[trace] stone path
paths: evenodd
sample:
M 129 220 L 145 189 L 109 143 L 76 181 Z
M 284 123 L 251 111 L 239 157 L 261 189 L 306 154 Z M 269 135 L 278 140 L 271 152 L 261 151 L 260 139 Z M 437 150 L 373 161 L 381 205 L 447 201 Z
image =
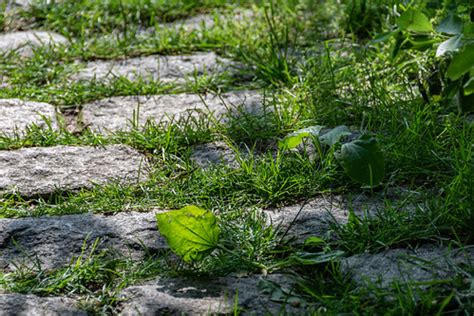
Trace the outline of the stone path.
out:
M 212 166 L 219 165 L 224 165 L 228 167 L 238 167 L 238 164 L 236 152 L 225 143 L 223 142 L 213 142 L 211 143 L 201 144 L 194 147 L 190 159 L 198 166 L 202 168 L 208 168 Z
M 106 80 L 110 81 L 119 77 L 123 77 L 129 80 L 134 81 L 142 80 L 147 81 L 159 81 L 165 83 L 184 83 L 186 79 L 193 81 L 193 76 L 214 75 L 230 69 L 229 65 L 230 61 L 224 58 L 220 58 L 213 52 L 206 53 L 196 53 L 191 55 L 179 56 L 163 56 L 155 55 L 140 57 L 130 58 L 122 60 L 104 61 L 93 61 L 86 64 L 84 68 L 70 78 L 77 81 L 87 81 L 94 80 L 101 81 Z
M 0 135 L 11 136 L 15 134 L 23 134 L 26 128 L 34 124 L 40 127 L 46 127 L 48 120 L 54 130 L 58 125 L 55 107 L 49 104 L 36 102 L 26 101 L 15 99 L 0 99 Z
M 474 248 L 470 247 L 463 249 L 456 248 L 452 249 L 431 244 L 427 244 L 414 249 L 393 249 L 383 252 L 375 254 L 366 253 L 350 257 L 342 261 L 342 271 L 349 274 L 358 285 L 363 286 L 367 284 L 375 284 L 386 289 L 395 281 L 401 283 L 408 283 L 427 282 L 437 280 L 445 280 L 453 277 L 459 273 L 458 265 L 468 265 L 472 266 L 474 263 Z
M 243 315 L 275 315 L 284 313 L 299 314 L 302 310 L 282 302 L 275 302 L 270 299 L 268 294 L 263 293 L 261 284 L 263 280 L 274 282 L 283 286 L 293 286 L 284 275 L 274 274 L 265 278 L 256 276 L 248 277 L 229 277 L 162 279 L 157 279 L 144 285 L 129 287 L 122 292 L 120 297 L 127 300 L 120 305 L 120 315 L 128 316 L 135 315 L 158 315 L 170 313 L 174 314 L 197 315 L 233 314 L 237 305 Z
M 44 31 L 21 31 L 17 32 L 0 34 L 0 53 L 16 52 L 19 56 L 26 57 L 31 57 L 34 53 L 34 48 L 59 45 L 64 45 L 68 43 L 68 40 L 63 36 L 56 33 Z
M 381 198 L 368 198 L 364 196 L 358 196 L 354 197 L 349 201 L 348 197 L 330 195 L 308 200 L 307 202 L 275 209 L 269 209 L 264 211 L 267 217 L 268 223 L 279 229 L 282 233 L 287 231 L 287 237 L 294 237 L 299 243 L 303 243 L 306 238 L 313 236 L 329 238 L 328 233 L 332 224 L 336 223 L 343 224 L 347 223 L 349 216 L 349 210 L 351 207 L 355 214 L 361 218 L 364 216 L 371 216 L 379 210 L 383 210 L 383 203 Z
M 86 311 L 76 308 L 77 301 L 68 298 L 60 297 L 47 297 L 43 298 L 33 295 L 11 294 L 0 294 L 0 316 L 37 316 L 41 315 L 56 316 L 85 316 L 89 314 Z
M 155 209 L 143 213 L 127 212 L 111 215 L 85 214 L 8 219 L 0 218 L 0 273 L 14 271 L 20 267 L 39 268 L 48 271 L 68 266 L 83 253 L 86 257 L 97 240 L 97 251 L 107 250 L 113 255 L 140 260 L 147 254 L 154 254 L 169 248 L 156 227 L 155 215 L 166 210 Z M 9 194 L 18 194 L 27 199 L 56 193 L 69 192 L 115 183 L 135 185 L 147 180 L 151 167 L 145 155 L 125 145 L 109 145 L 100 147 L 64 146 L 26 148 L 0 151 L 0 199 Z M 237 304 L 243 314 L 305 313 L 302 307 L 271 299 L 271 294 L 262 290 L 261 283 L 274 282 L 291 290 L 294 284 L 281 274 L 271 274 L 266 277 L 255 275 L 240 277 L 234 275 L 204 278 L 160 278 L 126 288 L 118 295 L 117 312 L 122 315 L 153 314 L 186 314 L 193 315 L 234 313 Z M 80 115 L 74 118 L 95 132 L 105 133 L 130 130 L 134 120 L 140 129 L 150 120 L 159 121 L 207 112 L 213 113 L 219 120 L 227 112 L 239 107 L 251 112 L 261 111 L 264 101 L 260 91 L 231 91 L 219 95 L 207 94 L 201 96 L 189 93 L 146 96 L 118 96 L 82 104 Z M 387 288 L 393 282 L 422 282 L 454 276 L 462 264 L 471 264 L 474 259 L 474 248 L 452 250 L 432 244 L 426 244 L 414 249 L 394 249 L 375 254 L 366 253 L 344 258 L 341 262 L 341 268 L 359 287 L 373 282 Z M 233 69 L 238 64 L 228 59 L 219 57 L 212 51 L 180 56 L 162 56 L 154 55 L 107 61 L 100 60 L 83 63 L 83 68 L 69 78 L 73 81 L 96 80 L 106 83 L 120 76 L 132 81 L 160 81 L 164 83 L 183 83 L 197 76 L 207 75 L 214 76 Z M 267 222 L 296 243 L 302 243 L 309 236 L 332 238 L 330 228 L 333 223 L 347 224 L 350 204 L 356 215 L 363 216 L 365 210 L 370 216 L 383 207 L 382 202 L 363 198 L 348 202 L 341 196 L 322 196 L 302 204 L 264 210 Z M 44 128 L 49 120 L 52 128 L 58 130 L 61 121 L 55 107 L 49 104 L 13 99 L 2 99 L 0 103 L 0 133 L 4 136 L 21 135 L 32 123 Z M 0 315 L 88 315 L 77 306 L 80 298 L 50 297 L 0 292 Z M 35 30 L 0 34 L 0 55 L 15 51 L 22 57 L 27 58 L 33 54 L 35 48 L 69 44 L 68 40 L 61 35 L 45 31 Z M 236 153 L 222 142 L 197 145 L 191 157 L 196 165 L 204 168 L 216 163 L 223 163 L 233 167 L 237 165 Z M 215 25 L 214 19 L 206 15 L 199 15 L 190 19 L 161 25 L 169 29 L 190 32 Z M 9 8 L 29 6 L 30 0 L 9 1 Z M 141 35 L 153 35 L 155 28 L 143 31 Z M 247 17 L 246 12 L 236 18 Z
M 131 212 L 120 213 L 112 216 L 85 214 L 58 216 L 52 217 L 48 216 L 31 218 L 7 219 L 0 220 L 0 269 L 15 270 L 17 266 L 35 267 L 39 261 L 42 269 L 49 270 L 66 266 L 84 250 L 85 256 L 89 254 L 91 244 L 99 238 L 98 250 L 110 249 L 117 254 L 138 260 L 143 257 L 146 252 L 152 254 L 169 247 L 158 233 L 155 217 L 162 210 L 156 210 L 145 213 Z M 86 248 L 82 249 L 85 243 Z
M 221 116 L 229 110 L 237 108 L 242 108 L 249 112 L 254 112 L 261 108 L 263 102 L 262 97 L 258 92 L 252 91 L 241 91 L 227 93 L 220 95 L 207 95 L 185 94 L 142 96 L 116 97 L 100 100 L 84 105 L 80 116 L 84 125 L 96 131 L 109 131 L 130 130 L 133 122 L 138 123 L 139 127 L 144 126 L 147 121 L 150 120 L 157 122 L 186 115 L 196 115 L 203 112 L 212 113 L 217 117 Z
M 40 148 L 29 148 L 7 151 L 0 151 L 0 194 L 11 193 L 17 193 L 23 196 L 48 195 L 57 191 L 61 192 L 92 187 L 96 184 L 104 184 L 108 182 L 135 183 L 147 179 L 147 163 L 145 157 L 136 151 L 124 145 L 111 145 L 104 148 L 98 147 L 91 147 L 59 146 Z

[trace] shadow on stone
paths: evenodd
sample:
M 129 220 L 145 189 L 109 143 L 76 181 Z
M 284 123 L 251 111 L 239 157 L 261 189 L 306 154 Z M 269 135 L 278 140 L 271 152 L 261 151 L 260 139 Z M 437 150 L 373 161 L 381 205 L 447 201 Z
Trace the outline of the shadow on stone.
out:
M 157 253 L 168 248 L 166 242 L 159 234 L 156 226 L 155 215 L 158 211 L 147 213 L 130 212 L 109 216 L 88 214 L 70 215 L 51 217 L 8 219 L 0 219 L 0 267 L 5 270 L 14 270 L 19 266 L 49 270 L 66 266 L 76 257 L 83 253 L 88 254 L 93 243 L 99 239 L 97 250 L 112 250 L 124 256 L 139 260 L 149 253 Z

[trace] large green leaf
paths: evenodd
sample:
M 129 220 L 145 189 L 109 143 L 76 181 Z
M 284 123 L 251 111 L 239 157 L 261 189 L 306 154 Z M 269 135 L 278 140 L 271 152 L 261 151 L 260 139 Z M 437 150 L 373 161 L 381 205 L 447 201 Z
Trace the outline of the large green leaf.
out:
M 456 50 L 460 47 L 461 43 L 461 39 L 462 35 L 456 35 L 441 43 L 438 47 L 436 53 L 436 57 L 440 57 L 444 55 L 445 53 L 457 51 Z
M 212 252 L 216 247 L 219 240 L 220 231 L 218 226 L 217 219 L 211 212 L 202 209 L 195 206 L 187 206 L 179 210 L 158 214 L 156 216 L 159 231 L 166 239 L 171 249 L 186 262 L 199 261 Z
M 463 47 L 463 49 L 459 52 L 454 55 L 452 60 L 447 69 L 447 74 L 448 78 L 452 80 L 456 80 L 462 77 L 466 73 L 470 71 L 474 66 L 474 44 L 470 44 Z
M 437 28 L 436 27 L 437 32 L 453 35 L 461 34 L 463 29 L 463 21 L 457 15 L 452 12 L 451 12 L 447 17 L 442 20 Z
M 381 181 L 384 175 L 385 170 L 384 162 L 384 158 L 375 138 L 369 135 L 365 134 L 358 139 L 352 142 L 344 144 L 339 151 L 334 154 L 347 174 L 356 181 L 365 185 L 374 186 L 378 185 Z
M 334 128 L 330 130 L 324 134 L 319 137 L 320 142 L 330 146 L 332 146 L 339 142 L 340 140 L 343 136 L 347 136 L 352 134 L 348 127 L 342 125 Z
M 279 143 L 279 148 L 282 149 L 291 149 L 295 148 L 301 144 L 304 138 L 311 136 L 318 136 L 320 132 L 324 127 L 322 126 L 316 125 L 314 126 L 313 126 L 298 130 L 288 135 L 282 140 Z
M 413 9 L 409 9 L 402 14 L 397 20 L 396 23 L 400 28 L 400 29 L 410 31 L 424 33 L 433 31 L 432 25 L 427 17 L 422 13 L 418 11 Z
M 279 144 L 280 149 L 290 149 L 295 148 L 302 143 L 303 139 L 310 136 L 318 137 L 320 142 L 329 146 L 332 146 L 339 142 L 342 137 L 352 134 L 350 130 L 345 125 L 338 126 L 323 133 L 321 132 L 324 126 L 315 125 L 307 128 L 301 129 L 290 134 L 283 139 Z

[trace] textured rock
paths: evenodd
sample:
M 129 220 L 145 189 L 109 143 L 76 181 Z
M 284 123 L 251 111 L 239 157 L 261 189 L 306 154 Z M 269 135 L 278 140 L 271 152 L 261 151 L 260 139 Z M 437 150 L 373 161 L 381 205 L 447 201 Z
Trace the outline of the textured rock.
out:
M 260 277 L 253 276 L 244 278 L 230 277 L 183 279 L 159 279 L 141 286 L 136 286 L 125 289 L 120 296 L 128 301 L 121 304 L 120 315 L 160 315 L 164 314 L 179 315 L 190 315 L 229 314 L 234 312 L 236 294 L 238 298 L 238 306 L 243 315 L 253 314 L 258 315 L 276 315 L 281 313 L 282 305 L 271 300 L 270 295 L 263 293 L 259 286 Z M 282 275 L 269 275 L 267 279 L 281 285 L 289 284 Z M 294 314 L 302 313 L 301 309 L 286 306 L 286 310 Z
M 184 19 L 177 20 L 169 23 L 163 23 L 158 25 L 158 29 L 169 29 L 188 32 L 204 30 L 205 29 L 211 29 L 216 26 L 216 21 L 219 21 L 219 23 L 225 23 L 237 21 L 241 21 L 245 19 L 255 18 L 255 14 L 252 10 L 244 9 L 236 9 L 229 12 L 220 12 L 213 15 L 207 14 L 200 14 Z M 146 30 L 143 34 L 151 34 L 155 33 L 156 29 L 155 27 L 151 27 Z
M 20 56 L 27 57 L 33 55 L 33 50 L 35 47 L 48 46 L 52 46 L 61 44 L 65 44 L 69 41 L 61 35 L 55 33 L 44 31 L 19 31 L 16 32 L 0 34 L 0 53 L 6 53 L 12 51 L 16 51 Z
M 146 178 L 146 162 L 143 156 L 136 151 L 124 145 L 112 145 L 104 147 L 88 147 L 60 146 L 41 148 L 29 148 L 10 151 L 0 151 L 0 193 L 18 193 L 24 196 L 44 195 L 58 191 L 74 190 L 91 187 L 95 184 L 104 184 L 110 181 L 117 181 L 123 183 L 135 183 Z
M 222 142 L 215 142 L 199 145 L 194 148 L 190 158 L 197 165 L 202 168 L 207 168 L 214 164 L 224 164 L 228 166 L 234 167 L 238 166 L 237 158 L 235 152 L 226 143 Z
M 164 23 L 159 26 L 162 28 L 167 28 L 189 32 L 197 30 L 214 28 L 215 23 L 214 16 L 204 14 L 200 14 L 186 19 L 178 20 L 174 21 L 170 23 Z
M 186 77 L 192 78 L 194 75 L 213 74 L 226 70 L 229 65 L 229 61 L 222 58 L 218 58 L 214 52 L 208 53 L 200 53 L 184 56 L 160 56 L 156 55 L 112 61 L 97 61 L 89 62 L 84 69 L 72 76 L 72 80 L 109 80 L 122 76 L 132 81 L 140 79 L 165 82 L 184 82 Z
M 83 124 L 90 127 L 95 130 L 104 130 L 113 131 L 130 129 L 133 121 L 137 122 L 138 115 L 138 125 L 143 126 L 147 120 L 159 121 L 164 120 L 169 120 L 172 116 L 196 115 L 200 112 L 211 112 L 218 116 L 222 115 L 229 109 L 238 107 L 242 107 L 248 111 L 256 111 L 262 107 L 262 97 L 258 92 L 252 91 L 242 91 L 223 94 L 221 96 L 211 95 L 200 96 L 195 94 L 186 94 L 143 96 L 114 97 L 89 103 L 83 106 L 82 117 Z
M 22 133 L 28 125 L 36 124 L 41 127 L 45 127 L 46 123 L 45 119 L 49 120 L 53 128 L 57 128 L 56 112 L 55 108 L 50 104 L 26 101 L 15 99 L 0 99 L 0 133 L 10 136 L 17 132 Z
M 277 209 L 269 209 L 264 211 L 270 223 L 275 227 L 279 227 L 281 231 L 286 232 L 289 227 L 288 236 L 295 237 L 299 243 L 303 241 L 308 237 L 313 236 L 323 237 L 328 234 L 331 224 L 336 222 L 342 224 L 347 223 L 349 215 L 349 209 L 352 208 L 355 214 L 360 217 L 369 216 L 375 213 L 383 207 L 383 199 L 377 200 L 372 200 L 368 199 L 363 196 L 352 198 L 349 204 L 348 198 L 339 196 L 322 196 L 322 197 L 310 200 L 305 205 L 299 204 L 284 207 Z
M 40 297 L 33 295 L 11 294 L 0 294 L 0 316 L 35 316 L 39 315 L 64 316 L 85 316 L 89 314 L 75 307 L 77 302 L 71 299 L 60 297 Z
M 156 226 L 155 215 L 158 211 L 147 213 L 139 213 L 135 212 L 121 213 L 111 216 L 88 214 L 12 219 L 0 219 L 0 267 L 9 270 L 15 270 L 16 265 L 21 264 L 28 266 L 34 266 L 37 259 L 41 264 L 42 269 L 52 269 L 67 265 L 75 256 L 79 256 L 85 240 L 88 246 L 85 252 L 85 257 L 89 254 L 88 250 L 93 242 L 99 237 L 99 249 L 112 249 L 124 256 L 130 256 L 136 259 L 142 258 L 146 250 L 152 253 L 167 248 L 165 241 L 159 234 Z
M 412 282 L 422 282 L 449 278 L 455 276 L 457 272 L 455 265 L 464 264 L 470 264 L 471 266 L 474 261 L 474 249 L 472 246 L 463 250 L 459 249 L 451 250 L 447 248 L 433 245 L 424 245 L 416 249 L 393 249 L 381 253 L 373 254 L 366 253 L 353 256 L 342 261 L 341 268 L 344 273 L 348 273 L 358 285 L 364 286 L 367 283 L 374 283 L 382 287 L 387 287 L 394 281 L 403 283 Z
M 7 7 L 13 7 L 18 6 L 25 7 L 30 6 L 33 2 L 33 0 L 5 0 L 6 4 L 7 2 Z M 1 0 L 0 2 L 1 4 Z

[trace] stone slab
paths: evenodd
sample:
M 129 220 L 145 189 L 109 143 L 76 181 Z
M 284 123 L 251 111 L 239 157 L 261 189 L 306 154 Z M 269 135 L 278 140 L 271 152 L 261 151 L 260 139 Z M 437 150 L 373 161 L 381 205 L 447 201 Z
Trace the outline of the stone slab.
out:
M 383 252 L 375 254 L 365 253 L 357 255 L 344 259 L 341 263 L 341 268 L 343 272 L 349 274 L 358 285 L 363 286 L 368 283 L 377 285 L 384 288 L 389 287 L 392 282 L 396 281 L 401 283 L 430 281 L 450 278 L 456 276 L 456 265 L 465 264 L 472 266 L 474 265 L 474 246 L 467 247 L 464 249 L 450 249 L 440 246 L 427 244 L 415 249 L 393 249 Z
M 108 131 L 131 130 L 133 120 L 141 128 L 149 119 L 158 122 L 163 120 L 167 121 L 174 117 L 182 117 L 188 115 L 197 115 L 202 112 L 213 113 L 216 117 L 220 117 L 230 109 L 242 108 L 246 111 L 257 111 L 262 108 L 263 98 L 261 94 L 255 91 L 241 91 L 225 93 L 219 96 L 209 94 L 200 96 L 196 94 L 180 94 L 168 95 L 114 97 L 97 101 L 83 105 L 82 115 L 82 123 L 87 126 L 96 131 Z
M 239 164 L 238 161 L 237 156 L 233 149 L 223 142 L 215 142 L 211 143 L 201 144 L 194 147 L 190 159 L 198 166 L 202 168 L 208 168 L 214 165 L 222 164 L 232 168 L 237 168 Z
M 64 146 L 29 148 L 9 151 L 0 151 L 0 194 L 11 193 L 17 193 L 23 196 L 47 195 L 59 191 L 69 191 L 92 187 L 96 184 L 105 184 L 112 181 L 116 182 L 133 184 L 146 179 L 147 164 L 144 156 L 135 150 L 125 145 L 112 145 L 103 147 L 79 146 Z
M 112 80 L 118 77 L 124 77 L 132 81 L 136 81 L 141 79 L 147 81 L 160 81 L 164 83 L 170 83 L 175 82 L 184 83 L 186 78 L 192 79 L 195 74 L 199 76 L 205 74 L 215 74 L 223 71 L 229 68 L 231 62 L 226 59 L 220 58 L 212 51 L 207 53 L 197 53 L 192 55 L 176 56 L 164 56 L 154 55 L 142 57 L 138 57 L 121 60 L 97 61 L 92 61 L 86 64 L 85 67 L 71 77 L 71 79 L 76 81 L 105 80 Z
M 181 19 L 168 23 L 162 23 L 157 25 L 157 28 L 153 27 L 148 28 L 141 34 L 146 35 L 152 35 L 156 33 L 157 29 L 169 29 L 177 31 L 192 32 L 215 28 L 217 20 L 219 24 L 222 24 L 238 21 L 240 22 L 246 19 L 256 18 L 256 13 L 248 9 L 235 9 L 230 12 L 217 12 L 214 14 L 200 14 L 183 19 Z
M 34 124 L 40 127 L 47 127 L 45 118 L 50 121 L 52 127 L 56 129 L 58 125 L 57 122 L 56 111 L 55 107 L 47 103 L 43 103 L 19 100 L 20 99 L 0 99 L 0 133 L 6 136 L 11 136 L 17 133 L 22 134 L 25 130 L 27 126 Z
M 2 0 L 4 1 L 0 1 L 1 4 L 3 2 L 7 4 L 7 8 L 9 7 L 13 7 L 17 6 L 24 7 L 30 6 L 33 4 L 34 0 Z
M 259 285 L 261 278 L 257 276 L 253 276 L 241 278 L 230 276 L 228 277 L 192 278 L 170 279 L 159 279 L 140 286 L 134 286 L 126 289 L 121 293 L 120 298 L 127 300 L 119 306 L 120 315 L 128 316 L 135 315 L 202 315 L 233 314 L 236 306 L 236 296 L 238 296 L 239 315 L 273 315 L 284 314 L 283 310 L 295 315 L 304 312 L 300 309 L 289 305 L 285 306 L 278 302 L 271 301 L 271 295 L 263 293 Z M 288 284 L 283 275 L 268 275 L 267 280 L 283 285 Z
M 304 203 L 300 203 L 279 208 L 270 209 L 264 210 L 268 223 L 278 228 L 283 232 L 287 232 L 287 236 L 296 238 L 296 241 L 300 243 L 310 236 L 325 237 L 329 237 L 330 228 L 333 223 L 346 224 L 349 217 L 349 209 L 352 208 L 355 214 L 360 217 L 370 216 L 383 208 L 383 199 L 369 199 L 364 196 L 356 196 L 351 198 L 349 203 L 348 197 L 333 195 L 329 195 L 312 199 Z
M 155 214 L 163 211 L 157 210 L 149 213 L 129 212 L 120 213 L 112 216 L 86 214 L 10 219 L 0 219 L 0 267 L 5 270 L 15 270 L 16 266 L 23 265 L 30 267 L 34 266 L 37 259 L 41 264 L 41 268 L 47 270 L 61 267 L 67 265 L 76 257 L 80 255 L 85 241 L 87 245 L 85 255 L 89 254 L 90 245 L 99 237 L 98 249 L 111 249 L 124 256 L 139 260 L 144 256 L 146 251 L 153 253 L 168 248 L 164 239 L 159 234 L 156 223 Z
M 37 316 L 41 315 L 56 316 L 87 316 L 88 313 L 75 307 L 77 302 L 71 299 L 62 297 L 39 297 L 34 295 L 12 294 L 0 294 L 0 316 Z
M 35 48 L 43 46 L 51 46 L 63 44 L 67 44 L 68 40 L 63 36 L 59 34 L 51 32 L 45 31 L 18 31 L 16 32 L 0 34 L 0 53 L 6 53 L 16 51 L 20 56 L 24 57 L 28 57 L 32 56 Z

